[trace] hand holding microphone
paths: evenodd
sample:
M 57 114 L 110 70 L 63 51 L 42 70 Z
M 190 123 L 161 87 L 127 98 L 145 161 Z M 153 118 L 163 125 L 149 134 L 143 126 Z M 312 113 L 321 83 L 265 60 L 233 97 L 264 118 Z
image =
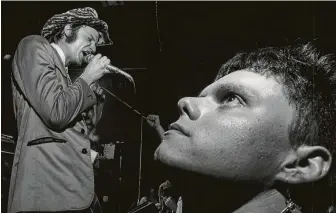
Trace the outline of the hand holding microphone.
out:
M 87 55 L 84 59 L 84 61 L 88 64 L 80 77 L 85 80 L 88 84 L 89 86 L 101 78 L 104 74 L 109 73 L 109 70 L 105 68 L 109 65 L 110 61 L 106 56 L 102 56 L 101 54 L 97 54 L 97 55 L 91 57 L 89 62 L 86 58 L 88 57 Z
M 131 76 L 127 73 L 120 69 L 110 64 L 110 60 L 108 58 L 108 63 L 105 65 L 106 60 L 103 60 L 105 67 L 103 68 L 107 70 L 107 72 L 104 72 L 104 74 L 109 73 L 117 73 L 123 75 L 125 77 L 134 84 L 134 80 L 133 80 L 132 76 Z M 101 56 L 101 54 L 93 55 L 89 54 L 84 57 L 84 61 L 90 65 L 97 57 L 101 59 L 104 58 L 106 58 L 107 59 L 105 56 L 101 58 L 98 56 Z M 98 77 L 97 81 L 99 79 Z

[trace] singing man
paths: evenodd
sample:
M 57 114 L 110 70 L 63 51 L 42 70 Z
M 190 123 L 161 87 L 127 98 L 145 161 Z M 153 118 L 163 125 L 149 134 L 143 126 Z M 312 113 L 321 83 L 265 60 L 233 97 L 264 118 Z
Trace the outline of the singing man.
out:
M 102 90 L 95 82 L 108 72 L 106 66 L 111 62 L 107 57 L 97 54 L 85 68 L 81 75 L 72 83 L 68 73 L 68 66 L 72 64 L 82 65 L 85 61 L 85 56 L 96 53 L 96 47 L 102 44 L 107 45 L 112 43 L 109 37 L 108 26 L 105 22 L 99 19 L 96 11 L 92 8 L 87 7 L 70 10 L 64 13 L 52 16 L 43 27 L 40 35 L 31 35 L 22 39 L 18 45 L 12 64 L 12 86 L 15 116 L 17 121 L 18 136 L 12 171 L 9 196 L 8 212 L 49 212 L 64 211 L 101 212 L 100 207 L 94 192 L 94 177 L 91 156 L 90 142 L 97 142 L 96 125 L 101 116 L 104 97 Z

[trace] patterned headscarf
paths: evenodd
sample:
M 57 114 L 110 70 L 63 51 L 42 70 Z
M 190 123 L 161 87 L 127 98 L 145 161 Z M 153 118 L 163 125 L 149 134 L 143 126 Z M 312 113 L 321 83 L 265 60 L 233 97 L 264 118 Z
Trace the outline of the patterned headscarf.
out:
M 95 29 L 102 34 L 103 40 L 104 45 L 110 45 L 113 43 L 109 36 L 108 29 L 108 25 L 104 21 L 99 19 L 97 13 L 94 9 L 89 7 L 84 7 L 86 8 L 81 8 L 73 9 L 61 14 L 57 14 L 50 18 L 45 24 L 41 32 L 42 36 L 49 40 L 53 36 L 62 28 L 67 24 L 81 24 L 89 26 Z

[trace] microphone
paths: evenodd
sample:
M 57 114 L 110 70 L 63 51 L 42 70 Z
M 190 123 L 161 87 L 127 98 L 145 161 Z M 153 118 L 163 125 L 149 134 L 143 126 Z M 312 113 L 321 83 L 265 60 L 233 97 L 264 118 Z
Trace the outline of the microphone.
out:
M 106 66 L 106 69 L 110 71 L 110 73 L 117 73 L 122 75 L 128 79 L 129 81 L 133 83 L 133 84 L 135 88 L 135 83 L 133 78 L 132 77 L 132 76 L 120 69 L 110 64 Z M 84 57 L 84 62 L 88 64 L 89 63 L 90 63 L 94 56 L 95 55 L 89 54 L 85 56 Z

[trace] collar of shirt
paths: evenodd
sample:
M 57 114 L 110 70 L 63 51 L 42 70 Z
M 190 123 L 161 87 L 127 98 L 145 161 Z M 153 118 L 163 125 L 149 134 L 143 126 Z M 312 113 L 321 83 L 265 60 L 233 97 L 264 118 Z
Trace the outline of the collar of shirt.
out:
M 65 65 L 65 55 L 63 51 L 57 44 L 53 43 L 50 44 L 55 48 L 55 49 L 61 58 L 63 64 L 66 69 L 66 71 L 68 71 L 67 67 Z

